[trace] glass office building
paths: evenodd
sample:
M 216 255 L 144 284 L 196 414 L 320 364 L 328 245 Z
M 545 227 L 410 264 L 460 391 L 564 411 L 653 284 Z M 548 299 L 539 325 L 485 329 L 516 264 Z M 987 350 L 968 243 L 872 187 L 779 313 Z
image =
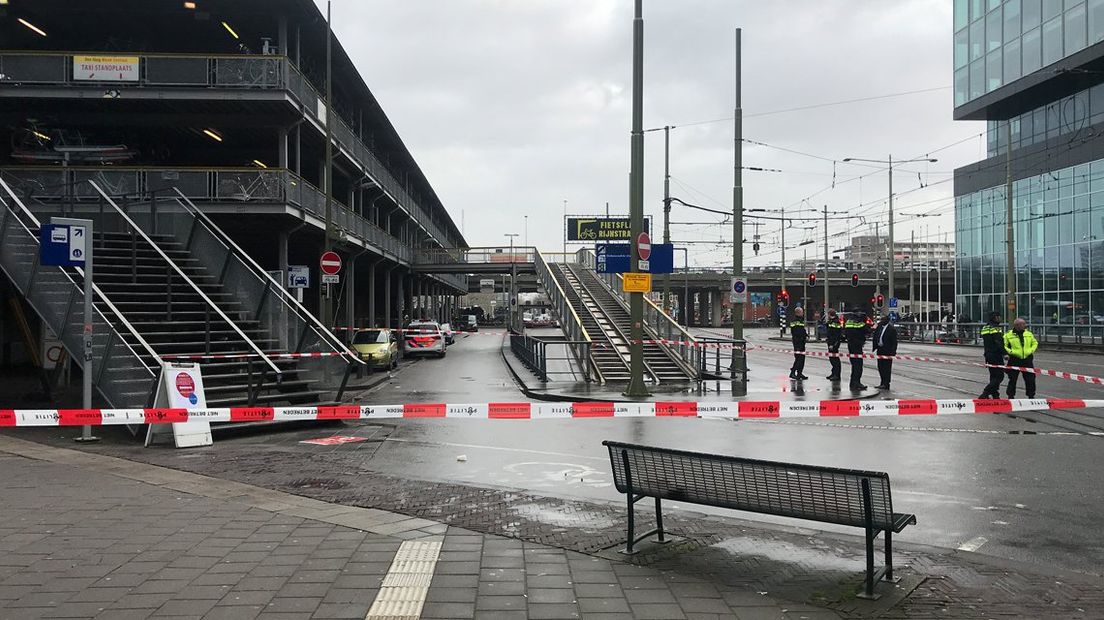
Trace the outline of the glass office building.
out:
M 1012 178 L 1013 265 L 1017 295 L 1015 313 L 1028 319 L 1035 330 L 1048 338 L 1104 338 L 1104 0 L 954 0 L 954 118 L 987 121 L 987 158 L 955 171 L 955 213 L 957 273 L 956 312 L 981 321 L 991 310 L 1007 313 L 1007 247 L 1008 177 Z

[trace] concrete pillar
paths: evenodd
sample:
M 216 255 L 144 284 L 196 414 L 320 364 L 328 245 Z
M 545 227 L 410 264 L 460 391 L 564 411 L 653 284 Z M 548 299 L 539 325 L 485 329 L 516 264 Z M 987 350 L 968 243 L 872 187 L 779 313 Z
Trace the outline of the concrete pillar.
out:
M 375 259 L 368 265 L 368 300 L 367 327 L 373 327 L 377 326 L 377 316 L 376 312 L 377 292 L 376 272 L 380 261 Z
M 383 316 L 383 323 L 385 327 L 395 327 L 394 316 L 394 307 L 392 303 L 392 272 L 395 267 L 389 267 L 384 272 L 383 285 L 384 293 Z
M 285 288 L 287 284 L 288 262 L 288 248 L 289 234 L 286 232 L 280 232 L 278 236 L 278 268 L 282 273 L 283 282 L 279 284 Z M 281 304 L 284 309 L 280 318 L 279 341 L 281 349 L 287 350 L 289 345 L 288 336 L 287 322 L 289 318 L 286 313 L 286 307 Z
M 302 175 L 301 141 L 301 123 L 295 125 L 294 147 L 295 155 L 295 173 L 300 176 Z
M 289 131 L 285 128 L 282 127 L 278 129 L 278 159 L 277 163 L 280 168 L 287 169 L 289 168 Z
M 722 318 L 723 314 L 722 309 L 722 292 L 716 289 L 710 292 L 712 309 L 712 327 L 718 328 L 722 326 L 723 322 Z
M 356 327 L 357 308 L 356 301 L 356 257 L 349 259 L 347 278 L 345 289 L 345 298 L 344 302 L 345 308 L 345 319 L 344 326 L 349 327 Z

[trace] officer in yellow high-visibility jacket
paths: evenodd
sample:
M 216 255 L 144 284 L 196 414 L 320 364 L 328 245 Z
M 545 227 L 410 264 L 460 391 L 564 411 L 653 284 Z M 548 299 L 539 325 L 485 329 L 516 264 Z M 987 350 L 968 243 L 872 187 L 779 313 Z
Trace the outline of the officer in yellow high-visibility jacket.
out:
M 1008 358 L 1007 365 L 1023 368 L 1034 368 L 1033 361 L 1033 355 L 1038 347 L 1038 342 L 1032 333 L 1026 329 L 1026 320 L 1018 317 L 1013 323 L 1012 330 L 1004 334 L 1004 348 Z M 1022 373 L 1024 380 L 1025 393 L 1029 399 L 1035 398 L 1036 390 L 1036 379 L 1034 371 L 1008 369 L 1007 395 L 1009 399 L 1015 398 L 1017 378 Z

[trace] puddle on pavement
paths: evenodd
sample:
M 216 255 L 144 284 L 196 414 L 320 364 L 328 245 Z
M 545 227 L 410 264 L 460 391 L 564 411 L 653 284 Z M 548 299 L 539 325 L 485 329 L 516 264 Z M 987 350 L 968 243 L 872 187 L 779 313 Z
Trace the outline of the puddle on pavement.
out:
M 580 510 L 564 513 L 539 503 L 524 503 L 511 506 L 511 510 L 518 516 L 530 520 L 559 527 L 581 529 L 586 532 L 600 531 L 616 526 L 616 522 L 605 514 L 593 511 Z
M 818 543 L 812 540 L 806 541 L 800 546 L 779 539 L 760 539 L 744 537 L 726 539 L 711 546 L 712 549 L 719 550 L 739 558 L 746 558 L 750 555 L 761 557 L 774 562 L 789 564 L 800 562 L 821 569 L 831 569 L 848 572 L 865 571 L 865 564 L 863 559 L 849 559 L 844 556 L 856 553 L 855 549 L 825 546 L 822 541 Z
M 584 486 L 592 488 L 604 488 L 612 485 L 610 474 L 586 465 L 563 462 L 523 462 L 508 465 L 501 470 L 505 475 L 497 476 L 499 482 L 512 486 L 523 484 L 528 488 L 554 488 L 564 486 Z

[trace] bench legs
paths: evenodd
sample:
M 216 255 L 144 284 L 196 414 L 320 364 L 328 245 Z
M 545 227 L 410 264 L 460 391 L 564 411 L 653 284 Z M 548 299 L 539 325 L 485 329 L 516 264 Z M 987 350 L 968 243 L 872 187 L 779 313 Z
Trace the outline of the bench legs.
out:
M 874 526 L 873 510 L 871 503 L 871 493 L 869 480 L 865 479 L 860 480 L 864 506 L 866 555 L 866 571 L 863 591 L 857 594 L 858 599 L 877 600 L 881 595 L 874 592 L 875 575 L 874 560 L 875 554 L 874 543 L 878 532 Z
M 664 534 L 663 521 L 660 498 L 656 497 L 655 499 L 656 515 L 657 527 L 656 531 L 658 535 L 657 541 L 661 543 L 666 543 L 667 541 Z
M 885 564 L 886 568 L 883 577 L 883 581 L 894 583 L 900 582 L 900 577 L 894 576 L 893 571 L 892 546 L 892 530 L 885 530 L 884 534 L 885 538 Z

